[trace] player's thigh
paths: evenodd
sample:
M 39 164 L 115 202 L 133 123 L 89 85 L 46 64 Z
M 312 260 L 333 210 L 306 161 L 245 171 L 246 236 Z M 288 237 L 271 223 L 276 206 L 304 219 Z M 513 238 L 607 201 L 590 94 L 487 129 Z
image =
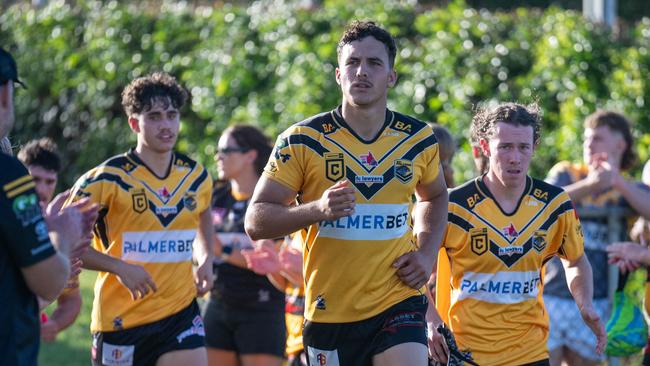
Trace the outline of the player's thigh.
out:
M 586 358 L 581 355 L 577 352 L 571 349 L 567 349 L 565 353 L 564 359 L 568 365 L 573 366 L 597 366 L 601 365 L 601 361 Z
M 561 366 L 564 355 L 564 351 L 565 347 L 561 346 L 559 346 L 549 351 L 549 357 L 550 365 L 553 366 Z
M 426 346 L 420 343 L 410 342 L 408 343 L 402 343 L 394 346 L 380 353 L 373 356 L 373 366 L 391 366 L 395 365 L 412 366 L 428 366 L 428 350 Z
M 193 349 L 185 349 L 168 352 L 160 356 L 156 362 L 156 366 L 176 366 L 180 365 L 187 366 L 207 366 L 208 364 L 207 352 L 205 346 Z
M 239 366 L 238 356 L 235 351 L 232 351 L 207 347 L 208 366 Z
M 242 366 L 282 366 L 284 359 L 281 357 L 276 356 L 267 354 L 246 354 L 240 356 Z

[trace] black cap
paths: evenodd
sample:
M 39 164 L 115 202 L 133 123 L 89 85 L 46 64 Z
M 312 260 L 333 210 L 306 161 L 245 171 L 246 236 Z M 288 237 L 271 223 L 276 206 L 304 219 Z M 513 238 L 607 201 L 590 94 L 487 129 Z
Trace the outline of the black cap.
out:
M 11 54 L 4 50 L 5 49 L 0 48 L 0 84 L 4 84 L 8 81 L 11 80 L 23 86 L 25 86 L 18 78 L 17 68 L 16 63 L 14 59 Z

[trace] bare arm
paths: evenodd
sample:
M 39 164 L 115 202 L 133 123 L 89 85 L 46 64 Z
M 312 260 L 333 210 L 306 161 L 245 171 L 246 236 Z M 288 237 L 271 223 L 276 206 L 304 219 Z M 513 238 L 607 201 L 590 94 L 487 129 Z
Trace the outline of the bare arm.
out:
M 394 267 L 399 268 L 397 274 L 404 283 L 413 288 L 418 289 L 425 285 L 435 267 L 435 259 L 446 228 L 448 205 L 448 195 L 443 175 L 439 173 L 435 181 L 425 185 L 421 184 L 416 187 L 417 201 L 414 210 L 415 230 L 419 249 L 415 252 L 406 253 L 395 261 Z
M 634 182 L 628 181 L 619 175 L 615 180 L 614 186 L 616 190 L 620 192 L 621 194 L 634 210 L 641 216 L 647 219 L 650 219 L 650 191 L 642 189 L 639 185 Z
M 125 262 L 119 259 L 102 253 L 90 247 L 81 258 L 83 263 L 83 268 L 97 271 L 108 272 L 117 276 L 118 281 L 124 285 L 131 294 L 133 300 L 145 297 L 150 291 L 157 292 L 157 286 L 149 274 L 142 266 Z
M 36 295 L 49 303 L 55 300 L 67 282 L 69 275 L 70 268 L 69 259 L 62 253 L 58 252 L 44 260 L 30 266 L 21 268 L 21 271 L 29 289 Z
M 349 186 L 347 181 L 338 182 L 324 192 L 321 199 L 296 206 L 290 206 L 291 201 L 295 199 L 297 193 L 279 183 L 268 178 L 263 175 L 258 182 L 246 213 L 245 224 L 246 233 L 254 240 L 267 239 L 282 237 L 303 228 L 323 220 L 332 220 L 351 215 L 354 207 L 354 188 Z
M 48 342 L 54 341 L 58 333 L 72 325 L 80 312 L 82 301 L 79 289 L 75 288 L 60 295 L 57 300 L 57 306 L 52 315 L 47 322 L 41 325 L 41 334 L 43 339 Z
M 198 264 L 195 275 L 195 281 L 197 289 L 197 294 L 201 296 L 211 290 L 213 285 L 214 277 L 212 265 L 214 260 L 214 255 L 212 249 L 216 240 L 212 224 L 211 210 L 207 209 L 200 214 L 200 220 L 199 229 L 194 244 L 195 256 Z
M 572 261 L 562 259 L 566 277 L 567 284 L 585 323 L 591 330 L 597 338 L 597 345 L 596 352 L 600 354 L 604 351 L 607 341 L 607 335 L 599 316 L 594 309 L 592 301 L 593 295 L 593 281 L 592 268 L 584 254 L 577 259 Z

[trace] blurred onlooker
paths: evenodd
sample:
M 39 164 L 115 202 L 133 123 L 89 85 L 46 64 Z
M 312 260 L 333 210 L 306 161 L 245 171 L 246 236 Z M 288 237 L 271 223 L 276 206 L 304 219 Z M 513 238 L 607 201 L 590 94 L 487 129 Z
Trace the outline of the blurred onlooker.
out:
M 69 255 L 83 249 L 85 229 L 89 229 L 89 222 L 96 218 L 96 208 L 90 207 L 85 216 L 80 210 L 87 204 L 87 200 L 64 210 L 60 210 L 64 199 L 59 199 L 49 208 L 44 219 L 39 206 L 34 182 L 23 165 L 16 159 L 6 154 L 0 154 L 0 216 L 0 291 L 3 295 L 0 301 L 0 323 L 3 329 L 0 333 L 0 353 L 4 365 L 36 365 L 39 345 L 39 307 L 37 296 L 47 301 L 55 299 L 66 283 L 70 272 Z M 6 138 L 14 122 L 14 84 L 19 82 L 16 64 L 12 56 L 0 47 L 0 139 Z
M 452 165 L 452 161 L 456 150 L 456 143 L 450 132 L 444 127 L 436 123 L 429 123 L 438 142 L 439 146 L 439 155 L 444 177 L 448 188 L 452 188 L 455 187 L 454 178 L 454 170 Z
M 5 136 L 6 137 L 1 138 L 0 141 L 0 150 L 1 152 L 9 155 L 13 155 L 11 144 L 9 138 Z
M 629 122 L 623 115 L 608 111 L 597 111 L 586 118 L 584 125 L 583 157 L 585 162 L 578 164 L 561 162 L 552 168 L 546 180 L 552 184 L 563 186 L 580 212 L 580 208 L 610 208 L 615 207 L 628 208 L 644 217 L 650 217 L 650 193 L 645 185 L 624 178 L 621 173 L 631 168 L 637 160 L 634 150 L 634 143 Z M 559 261 L 553 260 L 548 263 L 547 268 L 544 298 L 550 318 L 550 332 L 548 346 L 551 353 L 551 365 L 559 365 L 562 361 L 572 365 L 597 365 L 602 359 L 588 351 L 596 344 L 596 339 L 580 320 L 579 311 L 571 299 Z M 607 297 L 608 291 L 608 272 L 606 247 L 609 243 L 610 228 L 605 217 L 601 218 L 582 217 L 581 221 L 584 234 L 585 252 L 593 268 L 594 290 L 594 306 L 602 319 L 608 319 L 610 305 Z M 621 217 L 619 237 L 626 238 L 628 231 L 628 218 Z
M 18 159 L 26 166 L 35 183 L 35 188 L 39 202 L 43 208 L 51 201 L 54 196 L 58 179 L 58 175 L 61 169 L 61 159 L 55 142 L 48 138 L 43 138 L 30 141 L 21 148 L 17 155 Z M 78 276 L 74 275 L 69 281 L 64 290 L 57 298 L 57 306 L 47 321 L 41 323 L 41 338 L 47 342 L 54 341 L 58 333 L 72 325 L 80 312 L 82 301 L 78 285 Z M 80 263 L 78 258 L 72 258 L 77 267 Z
M 272 240 L 262 240 L 254 243 L 244 230 L 244 219 L 253 191 L 272 149 L 270 142 L 261 130 L 251 125 L 236 125 L 226 129 L 220 137 L 215 158 L 220 180 L 215 183 L 213 194 L 212 211 L 214 228 L 221 244 L 220 258 L 215 265 L 217 276 L 204 314 L 209 365 L 229 366 L 241 364 L 251 366 L 280 366 L 284 355 L 285 328 L 284 305 L 284 294 L 276 289 L 267 277 L 256 273 L 248 268 L 242 251 L 258 246 L 275 245 Z

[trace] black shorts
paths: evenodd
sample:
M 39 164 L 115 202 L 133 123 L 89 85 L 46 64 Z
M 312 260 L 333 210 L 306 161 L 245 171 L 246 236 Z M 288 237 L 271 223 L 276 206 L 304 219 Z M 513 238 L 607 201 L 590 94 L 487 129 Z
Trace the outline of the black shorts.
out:
M 211 298 L 206 307 L 204 314 L 206 334 L 206 344 L 210 348 L 232 351 L 238 354 L 266 354 L 284 358 L 286 343 L 286 328 L 285 317 L 283 308 L 276 311 L 260 312 L 237 310 L 227 306 Z
M 203 322 L 196 301 L 192 301 L 189 306 L 177 313 L 155 322 L 119 331 L 93 333 L 92 362 L 94 366 L 107 366 L 118 365 L 123 366 L 138 365 L 155 365 L 159 357 L 167 352 L 205 347 L 205 334 Z
M 316 366 L 333 363 L 342 365 L 371 366 L 373 356 L 399 344 L 414 342 L 427 346 L 426 325 L 425 315 L 427 308 L 427 300 L 425 296 L 414 296 L 392 306 L 376 316 L 360 321 L 348 323 L 317 323 L 306 320 L 303 332 L 303 340 L 308 357 L 309 365 Z

